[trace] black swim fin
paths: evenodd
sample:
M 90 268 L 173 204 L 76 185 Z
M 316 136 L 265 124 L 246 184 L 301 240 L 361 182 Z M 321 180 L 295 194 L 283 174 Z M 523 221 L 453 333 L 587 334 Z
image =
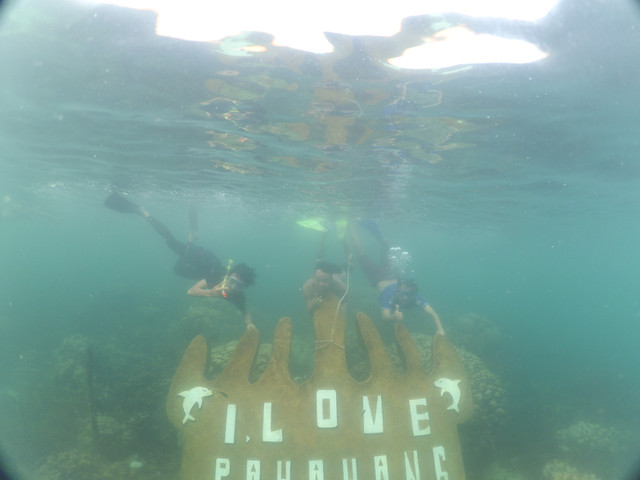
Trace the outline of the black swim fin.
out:
M 123 196 L 115 192 L 108 196 L 104 203 L 106 207 L 118 212 L 122 213 L 126 213 L 141 214 L 142 212 L 140 207 Z

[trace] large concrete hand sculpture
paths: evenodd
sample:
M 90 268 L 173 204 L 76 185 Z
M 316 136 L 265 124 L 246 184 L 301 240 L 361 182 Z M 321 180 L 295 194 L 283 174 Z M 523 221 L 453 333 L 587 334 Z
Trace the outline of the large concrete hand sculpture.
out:
M 291 338 L 291 321 L 285 317 L 276 328 L 272 355 L 264 373 L 253 385 L 248 379 L 259 342 L 257 329 L 250 329 L 244 334 L 226 368 L 217 379 L 208 382 L 203 375 L 207 358 L 207 347 L 203 337 L 197 336 L 187 349 L 171 386 L 167 402 L 168 415 L 172 422 L 183 434 L 182 478 L 192 480 L 208 479 L 343 480 L 461 480 L 465 478 L 456 425 L 471 416 L 472 404 L 468 378 L 454 349 L 443 335 L 435 335 L 433 343 L 433 367 L 430 373 L 425 372 L 414 344 L 406 329 L 396 325 L 395 335 L 407 366 L 406 374 L 396 371 L 371 320 L 361 312 L 356 319 L 370 359 L 371 371 L 369 378 L 361 382 L 355 381 L 347 371 L 344 346 L 344 314 L 337 301 L 325 303 L 315 314 L 316 352 L 314 371 L 309 381 L 298 385 L 291 379 L 288 367 Z

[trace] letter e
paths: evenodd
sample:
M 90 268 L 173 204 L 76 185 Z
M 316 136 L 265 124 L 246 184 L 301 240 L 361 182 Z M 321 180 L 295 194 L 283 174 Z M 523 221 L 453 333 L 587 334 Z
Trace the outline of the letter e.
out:
M 409 399 L 410 412 L 413 432 L 413 436 L 425 436 L 430 434 L 429 415 L 427 408 L 427 398 Z M 420 424 L 421 420 L 427 422 L 425 426 L 421 427 Z M 424 407 L 423 412 L 418 412 L 418 407 Z

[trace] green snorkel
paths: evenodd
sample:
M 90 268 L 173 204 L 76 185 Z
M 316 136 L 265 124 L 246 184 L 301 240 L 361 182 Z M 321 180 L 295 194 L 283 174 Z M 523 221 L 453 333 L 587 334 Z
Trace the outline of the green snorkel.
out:
M 233 259 L 229 259 L 228 262 L 225 276 L 222 282 L 221 283 L 222 293 L 221 293 L 224 298 L 228 297 L 226 291 L 227 287 L 227 283 L 231 268 L 233 263 Z

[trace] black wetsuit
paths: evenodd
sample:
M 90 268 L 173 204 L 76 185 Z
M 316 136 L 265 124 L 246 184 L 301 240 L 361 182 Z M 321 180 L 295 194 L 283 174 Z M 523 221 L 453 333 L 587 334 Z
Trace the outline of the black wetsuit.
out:
M 214 253 L 190 242 L 184 243 L 177 240 L 165 225 L 150 215 L 147 219 L 153 228 L 165 239 L 167 244 L 172 251 L 176 253 L 179 257 L 174 266 L 174 272 L 180 276 L 195 280 L 205 279 L 207 284 L 207 288 L 212 288 L 223 280 L 226 274 L 226 269 Z M 234 304 L 242 313 L 246 313 L 246 298 L 243 292 L 235 292 L 230 294 L 223 298 Z
M 395 276 L 392 268 L 389 262 L 388 248 L 384 248 L 381 253 L 380 262 L 377 263 L 364 253 L 358 256 L 359 263 L 363 272 L 372 285 L 377 287 L 378 283 L 385 280 L 392 280 Z

